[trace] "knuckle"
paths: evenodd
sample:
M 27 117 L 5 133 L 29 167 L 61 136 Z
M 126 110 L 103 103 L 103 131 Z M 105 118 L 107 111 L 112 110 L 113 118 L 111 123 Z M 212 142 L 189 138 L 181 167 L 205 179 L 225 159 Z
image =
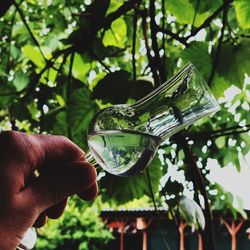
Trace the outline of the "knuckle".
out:
M 69 161 L 72 161 L 78 159 L 80 159 L 84 153 L 76 144 L 66 137 L 64 136 L 58 136 L 58 139 L 61 141 L 64 152 L 65 157 L 69 163 Z

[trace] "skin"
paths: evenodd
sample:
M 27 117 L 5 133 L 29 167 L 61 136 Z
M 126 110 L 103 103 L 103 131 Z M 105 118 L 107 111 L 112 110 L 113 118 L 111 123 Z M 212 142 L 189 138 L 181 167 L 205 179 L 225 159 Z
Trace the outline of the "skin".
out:
M 78 194 L 81 198 L 88 201 L 94 199 L 98 192 L 96 180 L 96 172 L 94 167 L 84 160 L 84 153 L 81 149 L 68 139 L 62 136 L 40 135 L 31 135 L 19 132 L 9 131 L 0 133 L 0 236 L 0 250 L 9 250 L 16 249 L 28 228 L 32 226 L 39 227 L 43 226 L 48 218 L 57 218 L 61 216 L 65 208 L 68 197 L 74 194 Z

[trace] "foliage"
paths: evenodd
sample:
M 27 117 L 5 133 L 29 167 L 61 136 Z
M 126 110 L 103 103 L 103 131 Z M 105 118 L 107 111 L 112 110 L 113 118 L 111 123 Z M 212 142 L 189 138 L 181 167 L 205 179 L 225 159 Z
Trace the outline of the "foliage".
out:
M 37 231 L 39 235 L 37 244 L 35 249 L 58 249 L 67 249 L 94 250 L 105 249 L 105 244 L 113 239 L 112 233 L 107 229 L 106 229 L 104 224 L 99 217 L 98 208 L 95 203 L 90 206 L 82 201 L 78 198 L 73 198 L 75 199 L 71 199 L 68 205 L 63 217 L 62 217 L 56 221 L 51 220 L 41 229 Z
M 249 0 L 218 0 L 212 1 L 182 0 L 153 1 L 145 0 L 102 0 L 86 1 L 72 0 L 60 1 L 26 0 L 12 6 L 0 21 L 1 38 L 0 43 L 1 58 L 0 69 L 0 125 L 2 129 L 14 129 L 27 132 L 61 134 L 67 136 L 87 151 L 86 137 L 88 126 L 94 114 L 101 108 L 120 103 L 133 103 L 178 71 L 186 62 L 192 61 L 206 80 L 221 104 L 221 110 L 214 116 L 202 119 L 185 130 L 185 140 L 191 149 L 191 154 L 187 154 L 182 143 L 172 136 L 159 150 L 161 164 L 155 160 L 150 168 L 154 192 L 158 190 L 160 178 L 169 180 L 161 182 L 162 194 L 169 206 L 176 206 L 186 191 L 197 201 L 200 194 L 190 164 L 190 158 L 194 159 L 202 174 L 210 200 L 215 204 L 220 203 L 219 197 L 210 194 L 212 189 L 221 192 L 219 186 L 212 185 L 208 177 L 210 169 L 207 163 L 210 158 L 217 160 L 221 167 L 235 166 L 240 171 L 242 161 L 250 148 L 250 118 L 249 114 L 250 96 L 249 72 L 250 44 L 249 40 L 250 20 Z M 121 179 L 107 174 L 101 180 L 101 192 L 103 200 L 121 204 L 148 193 L 148 184 L 143 174 L 130 178 Z M 231 99 L 224 91 L 228 89 L 235 93 Z M 234 206 L 214 206 L 228 209 L 234 213 Z M 54 225 L 51 221 L 50 228 Z M 234 202 L 230 200 L 227 204 Z
M 200 229 L 204 230 L 205 226 L 205 220 L 204 216 L 200 207 L 195 201 L 190 199 L 186 197 L 184 197 L 180 200 L 179 207 L 179 211 L 180 215 L 188 224 L 192 226 L 193 224 L 196 229 L 202 228 Z

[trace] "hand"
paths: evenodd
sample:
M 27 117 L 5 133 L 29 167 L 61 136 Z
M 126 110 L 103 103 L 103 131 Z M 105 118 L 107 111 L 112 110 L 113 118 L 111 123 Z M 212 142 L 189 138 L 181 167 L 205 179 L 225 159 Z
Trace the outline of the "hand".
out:
M 16 248 L 19 244 L 26 230 L 32 226 L 40 227 L 45 224 L 47 217 L 52 218 L 58 218 L 63 212 L 67 202 L 67 197 L 77 193 L 82 199 L 91 200 L 97 195 L 98 189 L 96 181 L 96 172 L 93 166 L 84 161 L 84 153 L 81 149 L 68 139 L 62 136 L 40 135 L 30 135 L 23 133 L 10 131 L 0 133 L 0 250 L 11 250 Z M 35 173 L 36 169 L 39 173 L 38 177 Z

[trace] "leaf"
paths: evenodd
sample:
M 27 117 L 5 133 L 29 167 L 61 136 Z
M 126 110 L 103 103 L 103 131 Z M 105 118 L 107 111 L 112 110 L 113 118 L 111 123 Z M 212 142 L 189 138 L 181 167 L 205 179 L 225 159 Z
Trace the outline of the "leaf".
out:
M 126 23 L 123 18 L 119 18 L 113 22 L 110 29 L 106 31 L 103 38 L 103 42 L 104 46 L 115 46 L 120 48 L 124 48 L 124 42 L 126 41 L 127 29 Z
M 192 23 L 192 22 L 194 15 L 195 12 L 193 7 L 191 3 L 187 0 L 179 0 L 177 5 L 176 0 L 167 0 L 165 1 L 166 5 L 166 8 L 169 12 L 175 16 L 179 23 L 186 24 Z
M 179 211 L 181 216 L 189 225 L 197 227 L 196 228 L 196 229 L 201 228 L 203 231 L 205 227 L 205 219 L 202 210 L 198 204 L 193 200 L 190 199 L 186 197 L 185 197 L 181 199 L 179 205 Z
M 15 93 L 16 90 L 15 89 L 12 85 L 8 84 L 6 84 L 2 82 L 0 86 L 0 108 L 2 109 L 6 109 L 11 102 L 15 100 L 13 97 L 15 96 L 14 94 L 12 95 L 11 93 Z
M 129 89 L 129 81 L 130 74 L 126 71 L 122 70 L 107 74 L 104 78 L 100 80 L 94 88 L 93 90 L 92 97 L 94 99 L 100 99 L 107 103 L 119 104 L 124 103 L 127 101 L 129 94 L 130 90 Z
M 218 98 L 224 96 L 224 91 L 230 87 L 231 85 L 231 83 L 225 79 L 225 78 L 221 76 L 216 73 L 211 83 L 210 87 L 212 91 L 212 92 L 216 98 Z
M 74 57 L 74 60 L 72 69 L 72 73 L 73 77 L 81 81 L 83 81 L 88 77 L 86 77 L 88 72 L 89 72 L 94 65 L 91 65 L 91 63 L 86 63 L 83 56 L 77 53 L 76 53 Z
M 249 62 L 250 55 L 250 41 L 246 39 L 240 39 L 238 45 L 233 45 L 230 43 L 223 43 L 221 50 L 220 59 L 219 57 L 218 63 L 217 72 L 222 76 L 228 81 L 240 88 L 242 88 L 244 81 L 244 77 L 245 73 L 250 74 L 250 60 Z
M 223 0 L 204 1 L 190 0 L 189 0 L 192 4 L 194 9 L 196 9 L 198 3 L 198 7 L 197 11 L 198 13 L 202 13 L 208 11 L 212 13 L 213 12 L 218 8 L 223 4 Z
M 9 112 L 10 112 L 12 116 L 21 121 L 24 120 L 29 120 L 31 117 L 31 115 L 27 106 L 26 103 L 20 102 L 14 101 L 16 102 L 11 103 L 11 105 L 9 105 Z
M 37 66 L 40 68 L 43 68 L 45 66 L 45 62 L 43 57 L 41 53 L 38 48 L 28 44 L 23 47 L 22 46 L 22 50 L 23 54 Z
M 86 11 L 85 9 L 86 15 L 86 16 L 94 22 L 96 22 L 97 26 L 100 22 L 102 22 L 105 16 L 110 4 L 110 0 L 93 0 L 91 4 L 86 6 Z
M 146 194 L 151 197 L 147 180 L 145 170 L 144 172 L 136 175 L 137 176 L 123 177 L 117 177 L 106 173 L 105 177 L 101 179 L 100 187 L 105 189 L 103 196 L 104 201 L 111 201 L 111 199 L 118 204 L 122 204 L 127 202 L 133 199 L 142 197 Z M 155 157 L 148 167 L 153 188 L 154 193 L 158 190 L 159 180 L 162 176 L 161 165 L 159 158 Z
M 170 13 L 174 15 L 179 23 L 184 24 L 192 24 L 194 19 L 195 14 L 195 10 L 192 4 L 187 0 L 180 0 L 177 2 L 174 0 L 166 0 L 166 8 Z M 196 27 L 200 26 L 210 14 L 207 10 L 206 12 L 200 13 L 198 12 L 197 11 L 195 20 L 194 25 Z
M 236 13 L 236 16 L 238 21 L 240 25 L 243 29 L 249 29 L 250 27 L 250 5 L 249 0 L 236 0 L 238 1 L 234 1 L 234 5 Z
M 29 76 L 28 78 L 27 74 L 24 73 L 20 71 L 16 73 L 15 76 L 13 83 L 17 90 L 17 91 L 21 91 L 22 90 L 28 85 L 29 81 Z
M 134 100 L 139 100 L 147 95 L 155 89 L 150 81 L 142 80 L 138 80 L 136 81 L 130 81 L 131 86 L 131 90 L 129 96 L 129 98 L 136 99 Z
M 209 54 L 208 53 L 208 46 L 206 43 L 202 42 L 198 42 L 194 41 L 196 42 L 192 42 L 188 48 L 182 51 L 181 55 L 180 55 L 184 63 L 192 62 L 197 68 L 201 73 L 205 79 L 208 79 L 211 72 L 212 67 L 211 58 Z
M 82 148 L 85 150 L 87 149 L 87 130 L 90 122 L 92 118 L 97 111 L 97 107 L 90 99 L 90 92 L 86 87 L 82 87 L 74 90 L 66 107 L 66 111 L 59 113 L 56 117 L 56 121 L 53 128 L 53 133 L 60 134 L 68 137 L 68 127 L 71 131 L 72 135 L 72 140 Z
M 218 137 L 215 141 L 216 144 L 219 149 L 223 148 L 225 146 L 226 142 L 226 138 L 224 137 Z

